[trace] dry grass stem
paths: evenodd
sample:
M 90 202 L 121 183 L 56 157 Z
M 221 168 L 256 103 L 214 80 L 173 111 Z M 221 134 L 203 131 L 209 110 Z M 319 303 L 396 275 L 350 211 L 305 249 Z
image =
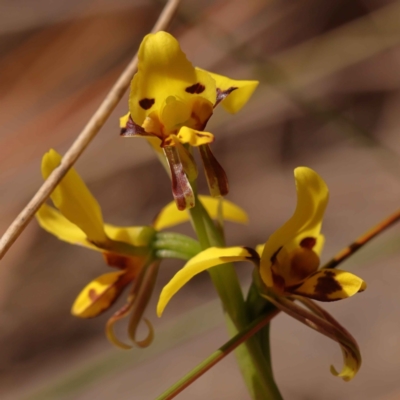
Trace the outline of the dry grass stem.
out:
M 334 268 L 342 262 L 352 255 L 376 236 L 384 231 L 400 220 L 400 209 L 379 223 L 377 225 L 361 236 L 348 246 L 342 250 L 321 268 Z

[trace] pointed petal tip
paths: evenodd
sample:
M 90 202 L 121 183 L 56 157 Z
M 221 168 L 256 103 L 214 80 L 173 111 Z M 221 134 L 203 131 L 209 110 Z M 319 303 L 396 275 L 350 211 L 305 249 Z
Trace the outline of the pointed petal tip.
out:
M 333 365 L 332 366 L 331 364 L 330 369 L 331 374 L 335 376 L 335 377 L 339 377 L 343 379 L 343 381 L 348 382 L 352 380 L 355 376 L 357 372 L 352 370 L 350 371 L 345 367 L 343 368 L 347 370 L 346 371 L 345 373 L 344 371 L 338 372 Z

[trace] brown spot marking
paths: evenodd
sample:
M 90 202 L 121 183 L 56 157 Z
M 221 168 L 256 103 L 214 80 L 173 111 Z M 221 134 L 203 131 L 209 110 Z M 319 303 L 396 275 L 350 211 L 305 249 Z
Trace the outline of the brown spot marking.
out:
M 147 110 L 151 108 L 155 102 L 155 99 L 143 98 L 145 99 L 140 100 L 139 103 L 140 107 L 144 109 L 145 110 Z
M 303 248 L 309 249 L 310 250 L 315 246 L 316 242 L 316 238 L 311 237 L 307 237 L 303 239 L 302 239 L 300 243 L 300 246 Z
M 200 83 L 197 83 L 191 86 L 186 88 L 185 91 L 192 94 L 198 94 L 202 93 L 205 89 L 205 86 Z
M 315 291 L 321 298 L 326 297 L 326 298 L 331 294 L 338 291 L 342 290 L 342 286 L 335 280 L 335 274 L 331 271 L 326 270 L 325 272 L 324 270 L 324 275 L 318 278 L 317 283 L 315 286 Z
M 88 295 L 91 301 L 94 302 L 98 300 L 100 296 L 96 291 L 95 289 L 90 289 Z

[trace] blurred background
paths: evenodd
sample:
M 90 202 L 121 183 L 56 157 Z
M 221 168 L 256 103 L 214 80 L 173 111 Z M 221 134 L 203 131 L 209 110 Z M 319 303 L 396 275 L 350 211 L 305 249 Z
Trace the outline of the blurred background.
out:
M 183 0 L 170 31 L 178 38 L 189 59 L 197 66 L 231 77 L 260 80 L 261 85 L 248 105 L 233 118 L 218 108 L 208 127 L 218 138 L 212 150 L 228 173 L 231 190 L 228 198 L 248 210 L 251 225 L 244 227 L 229 224 L 228 243 L 253 246 L 262 242 L 291 215 L 295 207 L 294 166 L 309 165 L 324 177 L 332 193 L 323 228 L 326 239 L 324 261 L 400 206 L 400 1 L 372 0 L 204 0 Z M 156 339 L 150 348 L 126 352 L 113 348 L 104 337 L 104 324 L 110 314 L 91 320 L 79 320 L 70 315 L 71 304 L 85 284 L 108 270 L 99 254 L 63 243 L 41 230 L 34 220 L 0 263 L 0 399 L 153 399 L 228 339 L 219 303 L 207 274 L 198 276 L 173 300 L 160 321 L 155 314 L 155 301 L 160 289 L 183 264 L 176 262 L 163 262 L 154 297 L 146 314 L 156 327 Z M 143 36 L 149 32 L 164 4 L 160 1 L 130 0 L 0 0 L 0 233 L 4 231 L 41 184 L 40 159 L 50 147 L 64 154 L 136 51 Z M 303 400 L 358 399 L 400 399 L 400 326 L 398 285 L 400 277 L 400 227 L 394 227 L 343 265 L 368 281 L 368 291 L 346 301 L 325 306 L 358 340 L 363 354 L 363 365 L 357 377 L 348 384 L 330 375 L 329 364 L 341 367 L 341 354 L 338 346 L 286 316 L 278 315 L 272 325 L 273 371 L 285 399 Z M 118 118 L 127 112 L 127 95 L 75 166 L 100 202 L 106 222 L 123 225 L 148 224 L 162 206 L 171 200 L 169 180 L 144 140 L 119 138 Z M 232 354 L 181 394 L 179 399 L 249 399 Z M 251 271 L 249 265 L 237 266 L 244 287 L 249 286 Z M 123 337 L 126 327 L 121 322 L 120 332 Z M 189 225 L 180 230 L 190 234 Z

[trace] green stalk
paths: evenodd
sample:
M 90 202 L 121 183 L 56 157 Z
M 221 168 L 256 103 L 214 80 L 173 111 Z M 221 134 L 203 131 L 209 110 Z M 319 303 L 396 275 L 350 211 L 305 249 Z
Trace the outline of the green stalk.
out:
M 167 390 L 155 400 L 168 400 L 172 399 L 216 364 L 247 340 L 257 333 L 260 329 L 264 328 L 275 315 L 279 311 L 275 309 L 271 309 L 266 315 L 261 316 L 250 324 L 242 331 L 235 336 L 213 353 Z
M 248 340 L 244 346 L 239 346 L 236 352 L 236 354 L 241 371 L 253 399 L 260 400 L 277 400 L 282 399 L 272 375 L 272 370 L 268 360 L 264 357 L 262 349 L 256 338 L 253 337 Z M 252 318 L 248 314 L 242 291 L 235 271 L 232 265 L 228 263 L 209 269 L 210 276 L 222 302 L 225 313 L 227 326 L 232 337 L 234 336 L 247 327 Z M 224 247 L 224 241 L 221 234 L 199 200 L 195 189 L 196 185 L 193 184 L 195 195 L 195 206 L 189 210 L 190 212 L 192 223 L 198 237 L 202 250 L 212 246 Z

